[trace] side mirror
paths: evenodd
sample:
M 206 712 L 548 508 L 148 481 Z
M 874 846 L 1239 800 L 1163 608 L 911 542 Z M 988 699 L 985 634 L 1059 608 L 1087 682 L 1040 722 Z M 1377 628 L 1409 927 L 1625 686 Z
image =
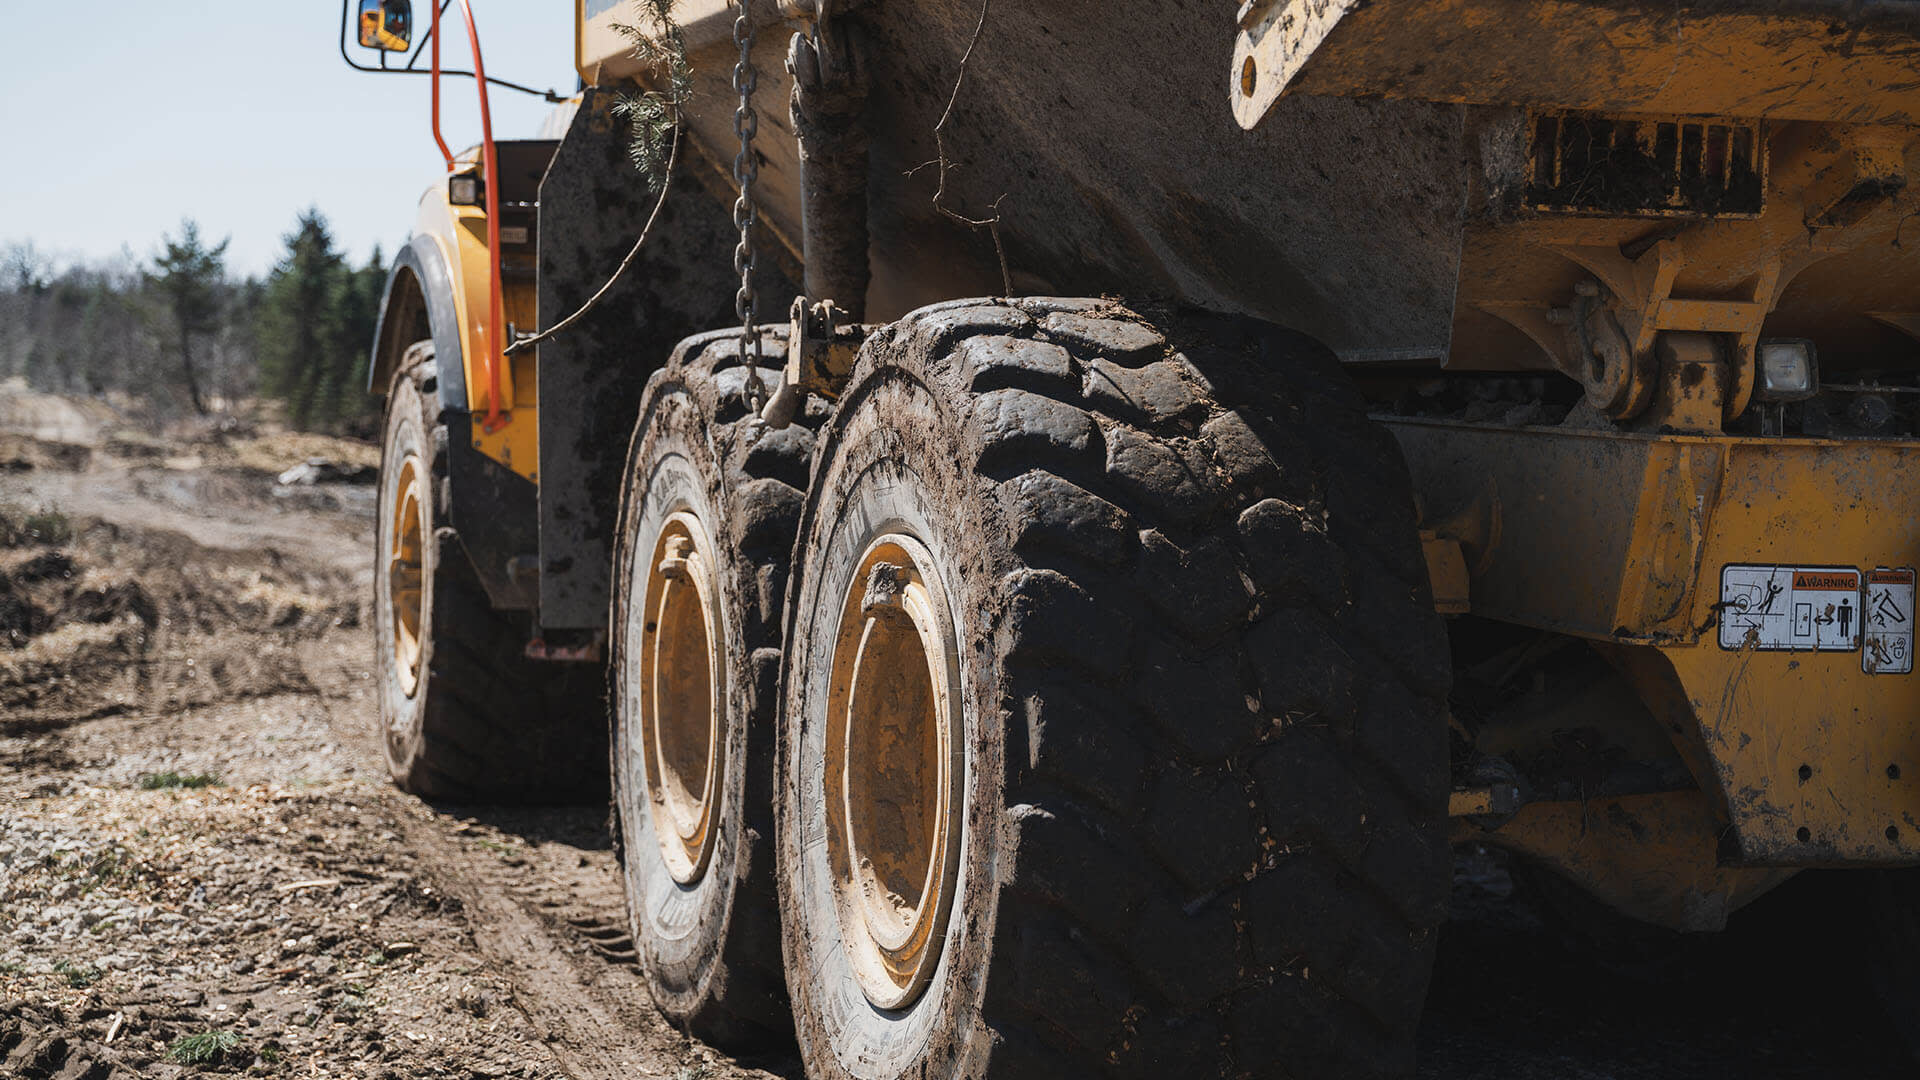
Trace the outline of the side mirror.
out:
M 406 52 L 411 46 L 411 0 L 361 0 L 359 7 L 359 45 L 368 48 L 391 52 Z

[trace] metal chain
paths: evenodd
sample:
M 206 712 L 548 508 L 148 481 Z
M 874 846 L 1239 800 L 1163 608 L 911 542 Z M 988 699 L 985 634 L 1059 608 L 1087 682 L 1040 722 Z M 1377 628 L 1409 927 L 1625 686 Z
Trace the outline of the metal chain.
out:
M 829 27 L 833 17 L 832 0 L 814 0 L 814 11 L 810 35 L 813 39 L 823 73 L 839 61 L 831 54 L 831 44 L 833 40 Z
M 757 325 L 757 299 L 753 282 L 756 259 L 752 234 L 757 218 L 752 191 L 759 167 L 752 148 L 759 120 L 751 102 L 759 79 L 751 54 L 757 35 L 749 10 L 750 0 L 737 0 L 739 12 L 733 27 L 733 38 L 739 49 L 739 57 L 733 72 L 733 87 L 739 99 L 733 125 L 740 144 L 732 172 L 740 193 L 734 205 L 733 220 L 740 234 L 733 265 L 741 280 L 736 297 L 736 312 L 742 327 L 738 354 L 746 369 L 746 390 L 755 416 L 763 409 L 768 393 L 758 370 L 762 356 L 762 344 Z

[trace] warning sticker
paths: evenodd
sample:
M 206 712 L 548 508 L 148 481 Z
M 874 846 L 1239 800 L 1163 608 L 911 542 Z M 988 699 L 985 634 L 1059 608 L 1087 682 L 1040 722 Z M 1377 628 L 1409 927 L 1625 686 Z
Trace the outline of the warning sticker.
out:
M 1889 569 L 1877 568 L 1866 574 L 1866 591 L 1862 607 L 1864 635 L 1862 657 L 1862 670 L 1869 674 L 1910 674 L 1913 670 L 1914 624 L 1916 585 L 1916 571 L 1912 568 Z
M 1752 648 L 1763 651 L 1849 651 L 1860 648 L 1863 627 L 1860 572 L 1854 568 L 1747 565 L 1727 565 L 1722 572 L 1719 644 L 1724 649 Z M 1905 608 L 1910 620 L 1913 606 L 1909 603 Z

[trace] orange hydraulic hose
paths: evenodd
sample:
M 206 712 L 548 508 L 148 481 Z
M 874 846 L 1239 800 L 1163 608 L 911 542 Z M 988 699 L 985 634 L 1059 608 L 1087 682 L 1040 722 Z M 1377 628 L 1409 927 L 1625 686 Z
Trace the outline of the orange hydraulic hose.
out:
M 500 255 L 497 152 L 491 129 L 489 97 L 481 50 L 470 0 L 460 0 L 473 55 L 474 75 L 479 92 L 482 127 L 482 150 L 489 261 L 489 316 L 481 331 L 481 351 L 490 392 L 483 432 L 493 433 L 508 422 L 501 410 L 502 351 L 504 347 L 503 302 Z M 429 0 L 433 13 L 431 28 L 432 108 L 433 133 L 450 173 L 456 164 L 440 130 L 440 5 Z

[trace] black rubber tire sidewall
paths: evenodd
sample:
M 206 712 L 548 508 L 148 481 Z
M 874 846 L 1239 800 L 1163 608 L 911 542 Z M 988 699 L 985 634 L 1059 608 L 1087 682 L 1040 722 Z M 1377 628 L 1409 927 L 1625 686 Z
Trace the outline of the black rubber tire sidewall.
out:
M 747 662 L 741 631 L 739 567 L 719 527 L 721 516 L 719 471 L 699 405 L 683 392 L 670 390 L 649 401 L 634 446 L 627 490 L 645 494 L 629 504 L 616 569 L 619 593 L 614 631 L 615 784 L 622 828 L 625 880 L 637 944 L 658 1004 L 671 1018 L 687 1021 L 711 995 L 736 891 L 748 746 L 741 675 Z M 650 560 L 669 514 L 688 510 L 704 528 L 706 550 L 714 556 L 714 595 L 722 599 L 720 618 L 726 654 L 722 717 L 726 725 L 723 770 L 716 787 L 714 848 L 702 876 L 684 886 L 671 877 L 656 840 L 636 730 L 638 688 L 629 674 L 636 659 L 629 648 L 646 616 L 644 597 Z
M 403 790 L 418 790 L 424 758 L 424 717 L 432 668 L 434 593 L 439 551 L 433 535 L 441 512 L 435 497 L 439 485 L 433 471 L 431 428 L 423 397 L 416 384 L 417 370 L 409 368 L 396 373 L 387 399 L 378 490 L 374 601 L 376 666 L 383 745 L 391 775 Z M 411 454 L 419 461 L 423 526 L 419 676 L 410 695 L 405 688 L 393 646 L 394 616 L 385 577 L 393 539 L 393 502 L 401 464 Z
M 789 1042 L 792 1028 L 781 954 L 772 840 L 774 745 L 787 570 L 818 416 L 808 413 L 783 433 L 760 433 L 749 420 L 749 370 L 740 365 L 736 333 L 714 332 L 686 339 L 648 384 L 627 459 L 615 559 L 610 681 L 615 707 L 615 811 L 634 937 L 655 1002 L 675 1025 L 709 1042 L 737 1049 L 759 1049 Z M 721 612 L 724 661 L 725 764 L 716 784 L 713 849 L 702 877 L 685 887 L 671 878 L 654 833 L 641 770 L 631 753 L 638 710 L 625 698 L 623 657 L 638 628 L 624 616 L 642 602 L 648 565 L 666 518 L 680 508 L 693 511 L 703 528 Z M 762 352 L 777 357 L 785 343 L 770 332 Z M 763 384 L 777 379 L 777 371 L 760 369 Z
M 827 683 L 832 671 L 837 614 L 861 555 L 875 537 L 903 531 L 925 544 L 943 580 L 959 652 L 964 768 L 961 805 L 999 810 L 1002 804 L 1002 723 L 971 723 L 973 717 L 1001 715 L 981 677 L 991 666 L 990 604 L 980 583 L 982 522 L 974 512 L 970 483 L 950 454 L 902 452 L 902 440 L 919 440 L 924 448 L 961 444 L 952 424 L 924 389 L 901 379 L 875 387 L 861 402 L 842 402 L 826 472 L 817 479 L 817 514 L 806 538 L 808 568 L 826 567 L 826 573 L 807 575 L 797 592 L 782 760 L 783 809 L 796 817 L 783 825 L 782 859 L 787 944 L 809 941 L 809 956 L 799 964 L 811 977 L 794 985 L 796 1017 L 818 1017 L 824 1031 L 797 1023 L 813 1076 L 829 1054 L 837 1075 L 877 1080 L 917 1068 L 926 1077 L 966 1075 L 965 1058 L 978 1035 L 969 1025 L 979 1013 L 992 919 L 996 838 L 976 814 L 963 818 L 944 949 L 926 990 L 907 1007 L 893 1012 L 873 1007 L 854 980 L 841 942 L 825 847 L 825 800 L 821 787 Z
M 809 1078 L 1036 1078 L 1068 1075 L 1398 1077 L 1412 1070 L 1412 1038 L 1445 899 L 1445 642 L 1419 562 L 1405 468 L 1389 435 L 1370 424 L 1331 354 L 1295 334 L 1204 313 L 1163 312 L 1164 334 L 1110 300 L 957 301 L 924 309 L 870 337 L 817 452 L 790 593 L 776 817 L 785 952 L 797 1034 Z M 896 529 L 916 537 L 938 569 L 955 622 L 963 718 L 962 838 L 944 949 L 929 987 L 897 1012 L 873 1008 L 850 971 L 823 842 L 824 711 L 839 617 L 869 540 Z
M 410 348 L 390 387 L 386 411 L 376 539 L 374 596 L 375 668 L 384 748 L 396 786 L 419 796 L 465 803 L 578 802 L 604 798 L 607 754 L 604 669 L 599 662 L 553 663 L 531 660 L 525 651 L 532 629 L 528 612 L 495 608 L 452 525 L 448 422 L 464 428 L 466 414 L 441 412 L 435 391 L 436 374 L 430 341 Z M 412 695 L 401 684 L 392 639 L 393 616 L 385 576 L 394 523 L 388 521 L 400 463 L 410 451 L 418 457 L 422 516 L 420 670 Z

